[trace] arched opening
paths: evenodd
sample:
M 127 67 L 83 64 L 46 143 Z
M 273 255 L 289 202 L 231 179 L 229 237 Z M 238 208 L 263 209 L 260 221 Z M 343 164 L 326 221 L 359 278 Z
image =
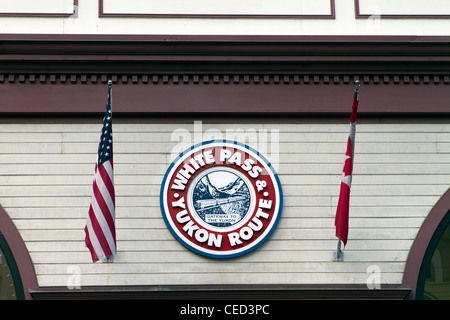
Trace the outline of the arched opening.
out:
M 2 234 L 0 232 L 0 300 L 24 300 L 24 295 L 23 288 L 21 278 L 15 260 L 7 243 Z
M 0 206 L 0 267 L 0 299 L 32 299 L 29 290 L 38 286 L 36 274 L 32 262 L 25 244 L 14 224 L 9 217 L 3 208 Z
M 407 286 L 411 288 L 410 299 L 450 299 L 450 212 L 450 188 L 447 191 L 436 204 L 430 212 L 421 227 L 412 246 L 406 263 L 403 280 L 403 285 Z
M 450 210 L 436 230 L 429 244 L 423 260 L 418 279 L 416 299 L 437 300 L 450 300 Z

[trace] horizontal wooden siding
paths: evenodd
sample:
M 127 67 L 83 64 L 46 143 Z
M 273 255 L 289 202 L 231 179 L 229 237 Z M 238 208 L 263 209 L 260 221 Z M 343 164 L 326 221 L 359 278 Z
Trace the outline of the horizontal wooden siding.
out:
M 435 203 L 449 187 L 450 169 L 450 124 L 357 124 L 356 145 L 351 203 L 349 240 L 345 252 L 345 262 L 332 262 L 332 251 L 336 249 L 337 240 L 334 235 L 334 220 L 348 130 L 346 124 L 146 124 L 114 124 L 117 245 L 118 252 L 112 264 L 91 264 L 90 255 L 84 244 L 84 228 L 90 201 L 94 165 L 101 125 L 95 124 L 0 124 L 0 203 L 17 226 L 28 248 L 36 270 L 40 286 L 66 286 L 72 275 L 79 274 L 81 286 L 98 285 L 240 284 L 365 284 L 374 267 L 381 272 L 381 283 L 400 284 L 409 250 L 421 224 Z M 213 260 L 191 253 L 174 239 L 165 225 L 159 207 L 159 194 L 162 178 L 174 155 L 199 139 L 228 138 L 233 136 L 264 153 L 275 165 L 284 191 L 284 205 L 280 222 L 272 237 L 257 251 L 233 260 Z

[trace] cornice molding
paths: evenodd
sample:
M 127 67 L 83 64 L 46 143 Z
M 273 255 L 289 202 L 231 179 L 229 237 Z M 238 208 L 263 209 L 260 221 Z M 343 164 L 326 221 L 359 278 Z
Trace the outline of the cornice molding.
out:
M 359 36 L 214 36 L 149 36 L 131 35 L 127 36 L 111 35 L 0 35 L 0 73 L 4 75 L 9 74 L 61 74 L 72 75 L 83 74 L 100 76 L 104 74 L 123 75 L 222 75 L 306 75 L 310 76 L 323 75 L 333 76 L 342 74 L 347 75 L 409 75 L 423 74 L 434 75 L 450 75 L 450 37 L 374 36 L 363 37 Z
M 362 95 L 366 100 L 360 114 L 418 114 L 449 115 L 448 102 L 450 98 L 450 37 L 406 37 L 304 36 L 300 37 L 238 36 L 186 36 L 48 35 L 0 35 L 0 91 L 3 90 L 0 112 L 22 114 L 48 113 L 67 114 L 71 113 L 91 114 L 104 108 L 104 86 L 110 78 L 114 84 L 116 111 L 120 114 L 196 114 L 245 113 L 271 115 L 280 114 L 344 114 L 348 112 L 348 97 L 355 80 L 360 79 Z
M 322 57 L 345 56 L 363 56 L 367 57 L 386 56 L 406 56 L 410 57 L 429 56 L 447 56 L 450 52 L 450 36 L 250 36 L 246 35 L 238 36 L 160 35 L 62 35 L 40 34 L 0 34 L 0 54 L 4 56 L 9 54 L 18 55 L 27 55 L 34 58 L 49 56 L 78 56 L 83 59 L 87 56 L 96 56 L 100 59 L 106 54 L 111 57 L 123 56 L 129 60 L 133 56 L 159 57 L 173 55 L 176 59 L 184 56 L 197 57 L 209 56 L 218 59 L 225 56 L 237 58 L 252 57 L 299 57 L 318 56 Z

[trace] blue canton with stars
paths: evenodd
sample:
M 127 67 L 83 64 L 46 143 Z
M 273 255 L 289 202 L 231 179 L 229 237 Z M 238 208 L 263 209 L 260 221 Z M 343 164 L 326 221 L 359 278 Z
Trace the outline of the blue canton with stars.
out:
M 98 168 L 105 162 L 113 158 L 113 151 L 112 128 L 112 121 L 111 98 L 111 92 L 109 92 L 107 105 L 103 122 L 102 132 L 99 144 L 98 151 Z

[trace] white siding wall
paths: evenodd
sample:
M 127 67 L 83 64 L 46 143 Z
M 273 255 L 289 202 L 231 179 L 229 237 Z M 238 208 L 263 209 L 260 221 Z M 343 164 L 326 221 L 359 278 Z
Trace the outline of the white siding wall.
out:
M 248 133 L 266 129 L 269 142 L 266 154 L 276 162 L 276 146 L 280 151 L 277 171 L 284 191 L 284 206 L 280 223 L 272 236 L 261 248 L 250 254 L 228 261 L 217 261 L 199 256 L 182 247 L 172 236 L 164 224 L 159 207 L 159 189 L 164 174 L 171 161 L 172 152 L 180 148 L 180 132 L 188 133 L 194 143 L 194 124 L 114 124 L 117 237 L 118 253 L 113 264 L 91 263 L 89 251 L 84 246 L 84 227 L 90 200 L 91 184 L 101 124 L 0 124 L 0 203 L 15 223 L 28 247 L 37 273 L 40 286 L 64 286 L 74 271 L 81 271 L 81 285 L 125 285 L 287 283 L 307 284 L 338 283 L 366 283 L 368 266 L 375 265 L 380 268 L 382 283 L 400 284 L 409 249 L 425 217 L 436 202 L 449 187 L 450 165 L 450 124 L 358 124 L 351 204 L 349 241 L 345 251 L 345 263 L 332 262 L 332 253 L 337 243 L 334 233 L 334 220 L 348 130 L 348 124 L 330 124 L 202 125 L 205 139 L 212 132 L 225 137 L 226 128 Z M 278 136 L 270 130 L 279 130 L 279 145 L 275 141 Z M 265 149 L 261 139 L 255 148 Z

